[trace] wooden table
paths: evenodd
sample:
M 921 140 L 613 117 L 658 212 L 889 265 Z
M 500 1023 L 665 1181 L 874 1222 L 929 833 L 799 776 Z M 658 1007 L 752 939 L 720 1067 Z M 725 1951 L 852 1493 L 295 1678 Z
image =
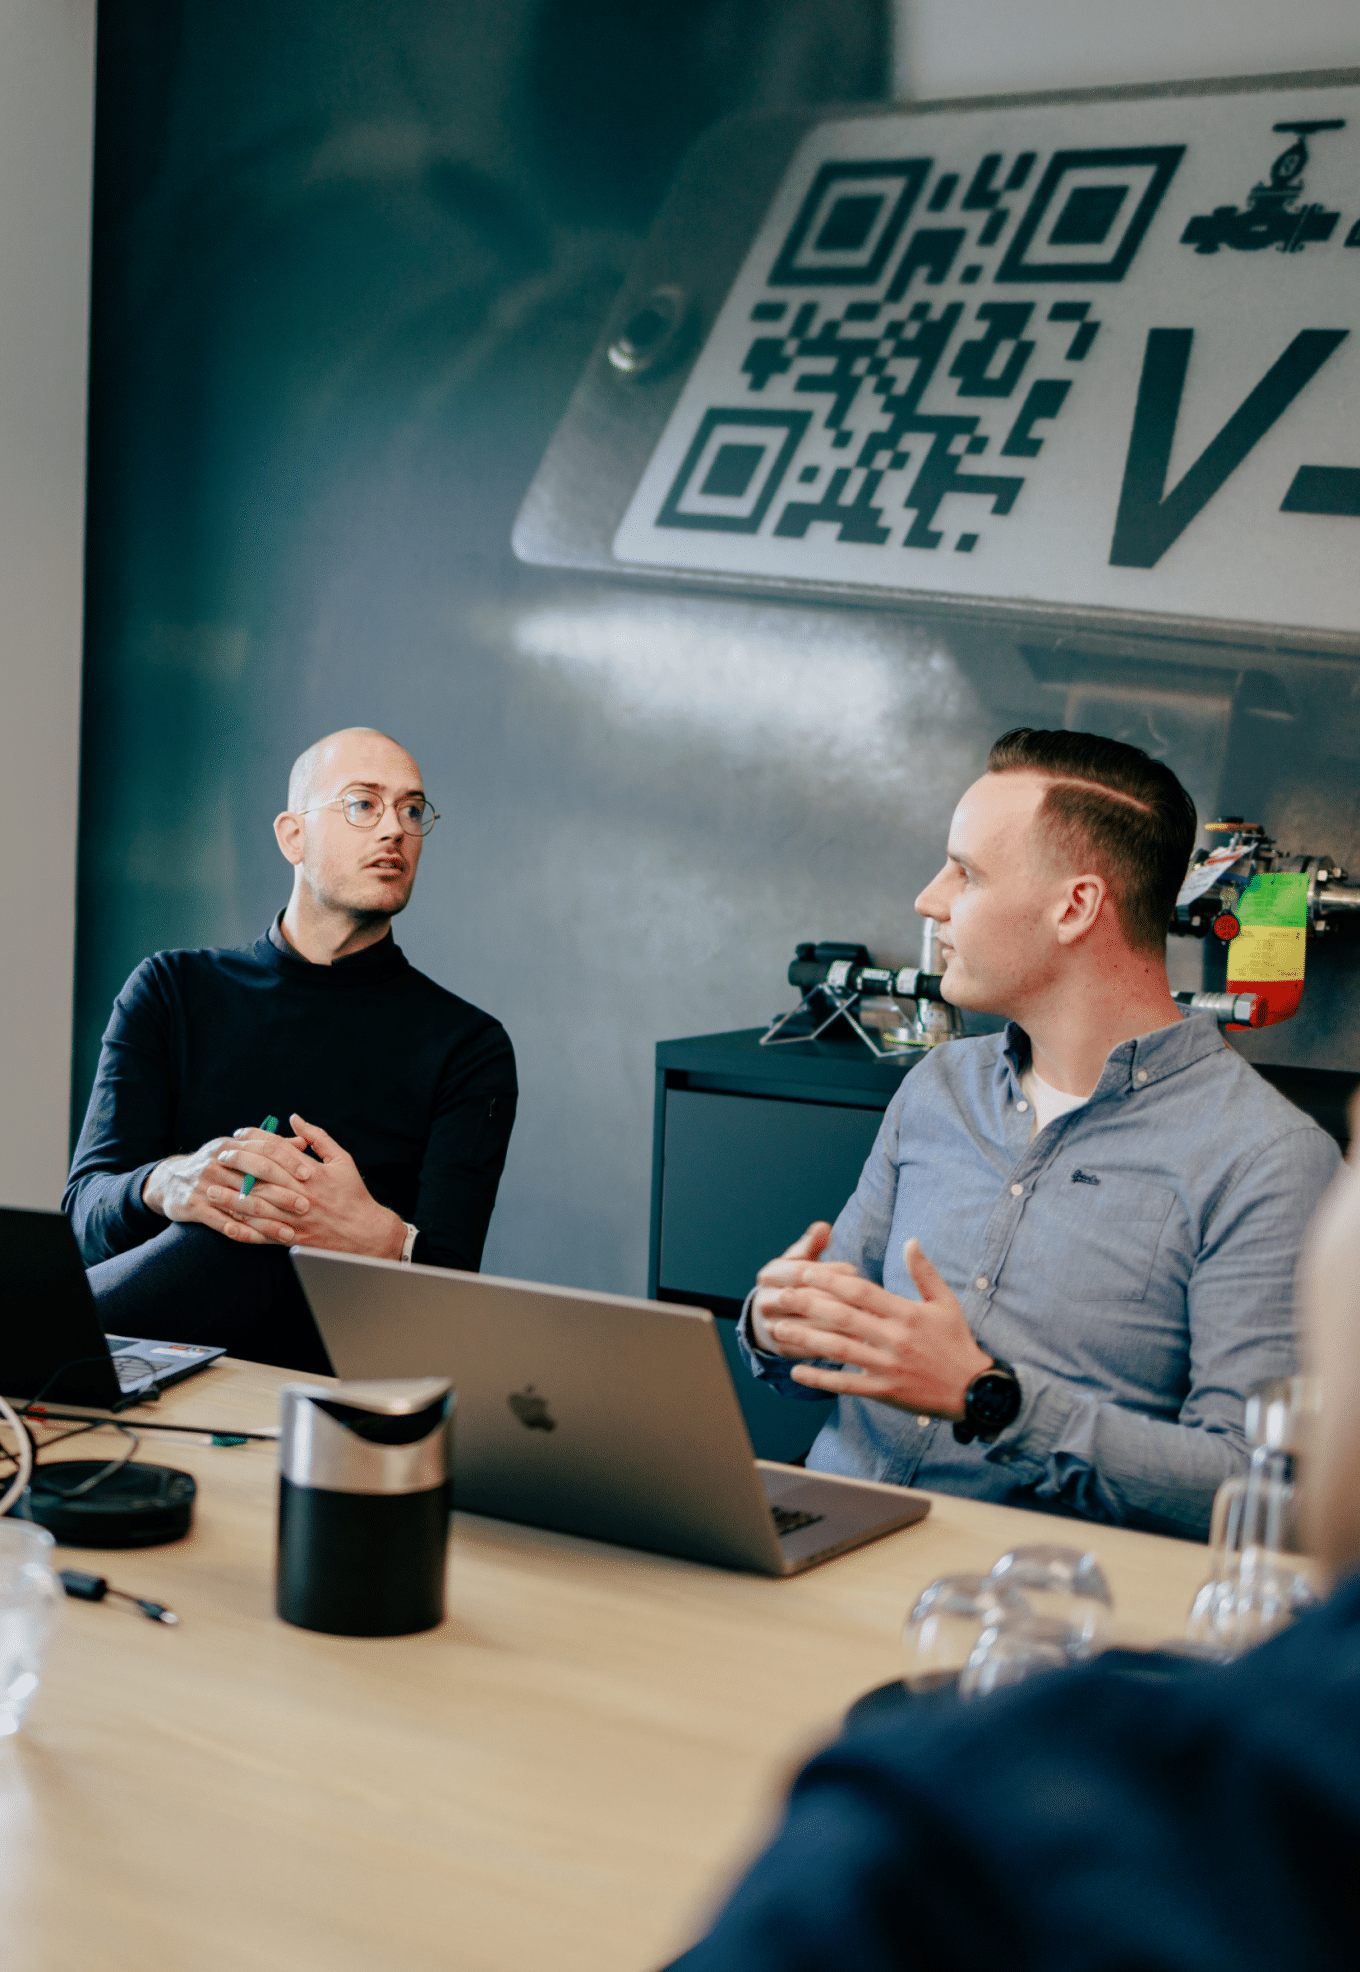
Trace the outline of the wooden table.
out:
M 1002 1549 L 1025 1540 L 1077 1540 L 1097 1551 L 1116 1595 L 1116 1638 L 1142 1644 L 1179 1634 L 1206 1563 L 1203 1548 L 938 1496 L 928 1520 L 787 1582 L 757 1579 L 460 1514 L 451 1541 L 448 1622 L 409 1640 L 349 1640 L 293 1630 L 272 1615 L 276 1465 L 271 1445 L 217 1448 L 203 1440 L 148 1433 L 139 1456 L 191 1469 L 200 1485 L 192 1536 L 166 1549 L 58 1556 L 171 1605 L 182 1621 L 171 1630 L 115 1604 L 67 1603 L 47 1674 L 23 1733 L 0 1744 L 0 1934 L 12 1972 L 63 1972 L 84 1963 L 112 1972 L 412 1972 L 646 1969 L 680 1948 L 769 1829 L 787 1779 L 857 1695 L 900 1670 L 899 1631 L 917 1592 L 940 1572 L 986 1569 Z M 150 1415 L 228 1427 L 273 1423 L 281 1372 L 229 1360 L 169 1393 Z M 118 1441 L 102 1432 L 64 1448 L 82 1457 Z

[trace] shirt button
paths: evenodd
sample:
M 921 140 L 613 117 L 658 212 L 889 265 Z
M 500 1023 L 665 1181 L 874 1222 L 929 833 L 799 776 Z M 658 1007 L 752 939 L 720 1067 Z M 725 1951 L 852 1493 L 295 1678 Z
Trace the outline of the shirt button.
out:
M 1028 1102 L 1024 1098 L 1017 1100 L 1017 1109 L 1021 1112 L 1027 1112 L 1029 1108 Z
M 1148 1079 L 1148 1071 L 1141 1068 L 1135 1071 L 1134 1079 L 1137 1084 L 1145 1084 Z
M 1017 1182 L 1010 1185 L 1010 1192 L 1012 1196 L 1017 1197 L 1022 1196 L 1024 1188 L 1021 1183 Z
M 977 1277 L 974 1284 L 977 1290 L 984 1291 L 989 1287 L 989 1279 L 986 1275 Z
M 932 1417 L 928 1414 L 919 1414 L 916 1420 L 920 1428 L 924 1429 L 928 1428 L 933 1421 Z

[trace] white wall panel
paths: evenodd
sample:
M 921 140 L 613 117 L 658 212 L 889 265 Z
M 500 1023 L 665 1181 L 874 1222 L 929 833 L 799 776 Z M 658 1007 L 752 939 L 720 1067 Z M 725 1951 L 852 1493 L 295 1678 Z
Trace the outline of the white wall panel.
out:
M 66 1170 L 69 1119 L 79 755 L 95 0 L 0 0 L 0 789 L 4 821 L 0 889 L 4 939 L 0 986 L 0 1203 L 55 1207 Z
M 1360 64 L 1360 9 L 1355 0 L 1299 0 L 1285 7 L 1276 0 L 1218 0 L 1188 4 L 1182 0 L 995 0 L 896 0 L 895 93 L 916 99 L 1259 74 Z

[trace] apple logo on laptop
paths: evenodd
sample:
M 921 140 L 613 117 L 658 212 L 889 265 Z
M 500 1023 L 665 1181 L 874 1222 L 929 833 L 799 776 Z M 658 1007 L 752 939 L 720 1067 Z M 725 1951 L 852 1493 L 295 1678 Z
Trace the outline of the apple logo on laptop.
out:
M 521 1392 L 512 1393 L 507 1400 L 508 1406 L 514 1415 L 529 1429 L 551 1431 L 555 1429 L 557 1421 L 551 1416 L 545 1399 L 534 1391 L 534 1385 L 530 1384 Z

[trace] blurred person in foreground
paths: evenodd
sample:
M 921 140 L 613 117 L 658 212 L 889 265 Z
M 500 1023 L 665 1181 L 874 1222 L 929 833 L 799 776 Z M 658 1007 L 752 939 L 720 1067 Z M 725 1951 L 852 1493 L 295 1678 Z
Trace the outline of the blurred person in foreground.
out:
M 1221 1966 L 1244 1972 L 1354 1967 L 1360 1952 L 1360 1476 L 1360 1099 L 1352 1107 L 1352 1152 L 1307 1234 L 1300 1298 L 1324 1397 L 1319 1436 L 1305 1475 L 1315 1547 L 1337 1585 L 1321 1607 L 1225 1667 L 1155 1657 L 1162 1679 L 1154 1684 L 1129 1652 L 969 1703 L 930 1700 L 907 1709 L 897 1722 L 852 1733 L 813 1760 L 796 1780 L 782 1827 L 705 1939 L 675 1962 L 687 1972 L 953 1971 L 984 1966 L 1190 1972 Z
M 1253 1384 L 1293 1373 L 1292 1269 L 1302 1234 L 1339 1161 L 1335 1142 L 1227 1046 L 1212 1015 L 1186 1016 L 1172 998 L 1166 967 L 1167 930 L 1195 841 L 1196 809 L 1171 770 L 1139 749 L 1096 734 L 1020 728 L 1000 738 L 952 817 L 944 867 L 915 901 L 918 913 L 939 922 L 943 996 L 956 1007 L 1007 1018 L 1005 1031 L 938 1045 L 902 1079 L 850 1202 L 762 1269 L 738 1331 L 752 1373 L 785 1396 L 839 1398 L 807 1458 L 809 1468 L 1204 1539 L 1217 1486 L 1246 1465 L 1242 1399 Z
M 408 906 L 427 834 L 437 818 L 412 755 L 384 733 L 352 727 L 314 742 L 295 761 L 274 837 L 293 874 L 292 895 L 261 938 L 240 949 L 159 952 L 136 969 L 115 1002 L 63 1203 L 80 1243 L 104 1329 L 227 1346 L 233 1354 L 311 1372 L 329 1368 L 285 1249 L 294 1245 L 477 1271 L 518 1099 L 513 1051 L 502 1025 L 412 968 L 392 938 L 391 919 Z M 276 1134 L 260 1127 L 267 1116 L 284 1125 Z

